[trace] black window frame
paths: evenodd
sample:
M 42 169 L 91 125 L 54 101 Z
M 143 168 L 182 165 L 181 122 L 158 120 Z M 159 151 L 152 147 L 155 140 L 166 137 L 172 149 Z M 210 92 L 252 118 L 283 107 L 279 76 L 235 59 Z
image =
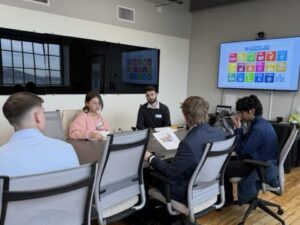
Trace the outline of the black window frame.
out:
M 53 34 L 41 33 L 10 29 L 0 27 L 0 39 L 7 39 L 11 41 L 11 49 L 9 50 L 13 61 L 13 52 L 21 52 L 22 62 L 22 73 L 23 79 L 17 83 L 14 78 L 10 84 L 3 84 L 3 73 L 2 58 L 2 50 L 0 41 L 0 95 L 4 95 L 11 94 L 15 91 L 19 91 L 19 87 L 15 88 L 14 84 L 21 85 L 26 83 L 26 77 L 25 70 L 29 70 L 36 78 L 36 56 L 40 55 L 47 56 L 47 62 L 45 62 L 45 66 L 48 64 L 47 70 L 49 83 L 39 84 L 35 78 L 36 94 L 84 94 L 91 90 L 95 90 L 103 94 L 142 94 L 147 84 L 140 84 L 123 82 L 122 73 L 122 52 L 145 50 L 152 49 L 158 51 L 157 62 L 158 66 L 157 71 L 157 84 L 152 85 L 159 91 L 159 82 L 160 50 L 156 48 L 153 48 L 101 41 Z M 92 84 L 93 80 L 91 65 L 91 58 L 100 57 L 102 58 L 99 72 L 100 83 L 96 90 Z M 32 54 L 33 68 L 25 67 L 24 54 Z M 60 65 L 58 70 L 51 68 L 50 57 L 59 57 L 58 61 Z M 50 54 L 49 49 L 50 44 L 59 45 L 59 56 Z M 14 51 L 12 47 L 12 40 L 21 41 L 21 51 Z M 34 43 L 43 44 L 43 54 L 34 53 Z M 60 71 L 60 82 L 53 82 L 51 71 L 53 72 Z M 29 53 L 24 50 L 23 42 L 30 42 L 32 46 L 32 52 Z M 45 44 L 48 44 L 45 50 Z M 12 64 L 11 68 L 14 68 Z
M 64 76 L 63 78 L 62 60 L 63 56 L 62 47 L 59 43 L 56 43 L 44 41 L 33 41 L 25 40 L 14 38 L 9 38 L 0 36 L 0 48 L 1 52 L 0 61 L 0 68 L 1 72 L 0 77 L 0 86 L 12 86 L 20 84 L 23 85 L 30 81 L 34 82 L 38 86 L 63 86 Z M 11 61 L 11 65 L 3 65 L 3 60 L 2 56 L 4 52 L 10 53 Z M 6 68 L 12 70 L 11 82 L 6 82 L 4 72 Z M 25 65 L 25 55 L 31 55 L 33 62 L 32 67 Z M 21 55 L 22 66 L 15 66 L 15 60 L 14 58 L 17 53 Z M 59 47 L 58 54 L 55 55 L 50 52 L 50 45 L 55 45 Z M 8 40 L 10 43 L 11 49 L 2 49 L 2 40 Z M 21 42 L 21 49 L 17 50 L 13 49 L 13 41 L 17 41 Z M 32 52 L 26 51 L 24 48 L 24 42 L 30 43 L 32 47 Z M 34 79 L 26 79 L 26 70 L 33 70 L 32 77 Z M 37 57 L 42 57 L 44 61 L 43 66 L 39 68 Z M 40 44 L 42 48 L 43 53 L 36 52 L 35 44 Z M 57 59 L 59 64 L 57 69 L 52 66 L 53 62 L 52 57 Z M 38 71 L 45 73 L 44 82 L 42 82 L 42 77 L 40 80 L 38 77 Z M 22 75 L 22 81 L 17 80 L 17 71 L 21 71 Z M 54 80 L 58 77 L 52 75 L 56 73 L 59 73 L 58 79 L 55 83 Z

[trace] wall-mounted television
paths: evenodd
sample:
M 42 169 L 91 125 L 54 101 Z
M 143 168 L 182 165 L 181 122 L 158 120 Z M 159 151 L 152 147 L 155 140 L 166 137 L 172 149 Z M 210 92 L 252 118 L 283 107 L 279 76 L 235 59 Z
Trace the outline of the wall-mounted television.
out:
M 281 90 L 286 91 L 297 91 L 298 87 L 300 62 L 300 37 L 287 38 L 235 42 L 227 43 L 221 43 L 220 50 L 219 72 L 218 79 L 218 88 L 243 89 Z
M 122 81 L 125 83 L 137 84 L 146 85 L 158 85 L 159 67 L 159 50 L 153 49 L 148 50 L 134 51 L 122 52 Z

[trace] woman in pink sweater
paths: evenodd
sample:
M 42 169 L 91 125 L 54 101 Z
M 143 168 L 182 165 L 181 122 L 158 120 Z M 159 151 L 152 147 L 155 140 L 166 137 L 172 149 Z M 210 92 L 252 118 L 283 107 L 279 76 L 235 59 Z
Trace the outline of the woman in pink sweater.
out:
M 101 116 L 100 112 L 103 108 L 103 102 L 101 96 L 97 93 L 93 91 L 87 93 L 85 99 L 85 105 L 82 112 L 77 116 L 71 124 L 69 130 L 69 137 L 72 139 L 94 139 L 101 140 L 106 138 L 101 133 L 101 131 L 109 131 L 109 126 L 105 119 Z

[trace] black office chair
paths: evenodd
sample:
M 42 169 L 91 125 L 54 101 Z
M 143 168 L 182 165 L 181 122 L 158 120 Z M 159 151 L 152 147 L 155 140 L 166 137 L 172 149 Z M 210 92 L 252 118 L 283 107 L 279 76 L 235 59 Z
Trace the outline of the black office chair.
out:
M 266 170 L 271 166 L 269 163 L 261 161 L 248 159 L 243 161 L 254 166 L 258 169 L 252 172 L 257 172 L 261 186 L 261 190 L 265 193 L 268 191 L 279 196 L 284 194 L 284 162 L 298 134 L 298 130 L 295 125 L 293 128 L 280 153 L 277 165 L 277 171 L 279 180 L 279 184 L 275 186 L 270 185 L 266 180 Z M 277 215 L 283 215 L 284 211 L 279 204 L 264 200 L 257 197 L 250 201 L 250 204 L 242 220 L 238 225 L 243 225 L 246 221 L 252 210 L 258 207 L 276 219 L 282 224 L 285 224 L 284 220 Z M 240 181 L 245 178 L 238 178 L 236 177 L 231 179 L 231 183 L 236 183 Z M 275 213 L 268 207 L 273 207 L 277 208 L 277 212 Z

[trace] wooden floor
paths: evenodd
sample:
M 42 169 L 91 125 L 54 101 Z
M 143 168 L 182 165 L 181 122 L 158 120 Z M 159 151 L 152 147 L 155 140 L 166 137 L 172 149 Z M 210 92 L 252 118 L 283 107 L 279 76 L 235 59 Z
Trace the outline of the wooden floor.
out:
M 260 196 L 264 199 L 273 201 L 280 204 L 283 208 L 285 212 L 282 217 L 285 221 L 286 225 L 300 225 L 300 167 L 292 169 L 291 173 L 285 175 L 285 192 L 283 196 L 277 196 L 271 193 L 267 194 L 261 194 Z M 196 223 L 203 225 L 237 225 L 240 221 L 248 206 L 237 206 L 233 206 L 227 207 L 219 211 L 214 211 L 198 219 Z M 252 212 L 247 221 L 244 225 L 264 225 L 262 224 L 271 225 L 280 225 L 280 223 L 276 220 L 259 209 L 257 209 Z M 121 222 L 110 224 L 113 225 L 128 225 L 127 223 L 120 221 Z M 97 225 L 97 223 L 93 223 L 93 225 Z

